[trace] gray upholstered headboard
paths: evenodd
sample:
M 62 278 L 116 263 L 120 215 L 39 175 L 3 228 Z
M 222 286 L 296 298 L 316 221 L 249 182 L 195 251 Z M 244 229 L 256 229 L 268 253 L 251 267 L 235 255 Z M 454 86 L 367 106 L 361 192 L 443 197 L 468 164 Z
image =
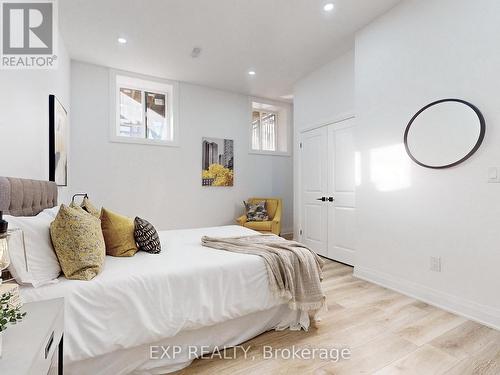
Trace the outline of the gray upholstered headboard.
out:
M 57 196 L 58 192 L 56 183 L 54 182 L 36 180 L 5 177 L 0 177 L 0 210 L 7 214 L 14 216 L 32 216 L 36 215 L 43 210 L 47 208 L 51 208 L 57 205 Z

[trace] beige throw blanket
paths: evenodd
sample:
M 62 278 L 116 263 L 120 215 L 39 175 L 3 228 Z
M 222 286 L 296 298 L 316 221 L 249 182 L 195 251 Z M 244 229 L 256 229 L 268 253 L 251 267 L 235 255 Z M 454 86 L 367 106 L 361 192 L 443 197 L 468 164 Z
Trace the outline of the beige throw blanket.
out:
M 201 245 L 213 248 L 237 253 L 258 255 L 265 260 L 269 278 L 270 288 L 275 295 L 288 301 L 289 307 L 294 310 L 312 311 L 314 315 L 321 310 L 326 310 L 326 299 L 321 286 L 323 261 L 316 253 L 300 243 L 286 240 L 273 234 L 261 234 L 248 236 L 225 238 L 214 238 L 203 236 Z

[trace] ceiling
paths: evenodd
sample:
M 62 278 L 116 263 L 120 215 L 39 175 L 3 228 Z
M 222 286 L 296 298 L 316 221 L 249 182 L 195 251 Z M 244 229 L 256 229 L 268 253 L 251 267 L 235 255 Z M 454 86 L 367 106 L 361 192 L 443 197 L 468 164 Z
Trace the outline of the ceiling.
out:
M 322 7 L 328 0 L 73 0 L 63 0 L 59 2 L 59 21 L 61 32 L 70 56 L 74 59 L 144 74 L 200 84 L 241 93 L 276 99 L 292 94 L 293 84 L 303 76 L 352 48 L 354 39 L 354 32 L 398 3 L 401 0 L 332 0 L 336 8 L 331 12 L 325 12 Z M 199 58 L 191 58 L 191 51 L 195 46 L 202 49 Z M 124 46 L 117 43 L 117 37 L 125 37 L 128 42 Z M 247 75 L 249 70 L 255 70 L 256 76 Z

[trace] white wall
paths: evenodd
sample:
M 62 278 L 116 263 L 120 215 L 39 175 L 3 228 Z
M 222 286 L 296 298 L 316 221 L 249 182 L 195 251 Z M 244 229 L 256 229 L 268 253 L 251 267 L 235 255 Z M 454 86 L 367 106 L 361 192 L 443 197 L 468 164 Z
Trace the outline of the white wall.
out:
M 73 61 L 71 66 L 72 88 L 71 98 L 72 116 L 71 148 L 72 152 L 71 175 L 71 190 L 87 192 L 95 203 L 130 216 L 141 215 L 162 229 L 197 227 L 233 224 L 236 217 L 243 212 L 242 200 L 255 196 L 279 196 L 284 198 L 284 214 L 283 231 L 292 231 L 292 157 L 270 156 L 249 154 L 249 130 L 251 103 L 247 96 L 222 91 L 185 83 L 180 83 L 180 147 L 169 147 L 116 143 L 109 142 L 109 69 L 102 67 Z M 235 187 L 201 187 L 201 142 L 203 136 L 234 139 L 235 165 Z
M 295 130 L 302 130 L 309 127 L 322 124 L 326 124 L 336 120 L 341 116 L 348 114 L 353 114 L 355 108 L 354 83 L 354 51 L 350 51 L 308 75 L 297 82 L 294 86 L 294 124 Z
M 362 181 L 357 190 L 357 206 L 359 226 L 359 241 L 357 274 L 482 321 L 500 328 L 500 301 L 498 290 L 500 283 L 500 247 L 498 241 L 500 230 L 500 184 L 487 184 L 487 168 L 500 165 L 500 111 L 499 98 L 500 76 L 500 50 L 498 46 L 500 3 L 496 0 L 413 0 L 404 2 L 360 32 L 356 39 L 356 89 L 357 143 L 362 162 Z M 437 99 L 449 97 L 463 98 L 478 106 L 485 116 L 487 128 L 485 141 L 477 154 L 460 166 L 445 170 L 428 170 L 410 162 L 402 146 L 404 129 L 411 116 L 424 105 Z M 442 256 L 442 273 L 429 271 L 430 256 Z
M 0 70 L 0 176 L 7 176 L 48 180 L 49 172 L 49 95 L 53 94 L 57 96 L 64 106 L 69 110 L 70 98 L 70 61 L 63 42 L 59 37 L 58 68 L 54 70 Z
M 350 51 L 337 59 L 315 71 L 297 82 L 294 86 L 294 200 L 294 235 L 298 238 L 300 219 L 300 192 L 299 176 L 300 153 L 298 147 L 301 131 L 315 126 L 322 125 L 337 121 L 343 118 L 354 114 L 355 104 L 354 89 L 355 85 L 354 72 L 354 51 Z

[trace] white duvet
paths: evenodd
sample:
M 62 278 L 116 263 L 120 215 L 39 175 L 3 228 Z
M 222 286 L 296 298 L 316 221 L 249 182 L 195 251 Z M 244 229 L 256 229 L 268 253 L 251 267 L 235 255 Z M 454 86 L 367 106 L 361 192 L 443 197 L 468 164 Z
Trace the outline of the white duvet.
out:
M 203 235 L 228 237 L 256 233 L 251 230 L 238 226 L 166 231 L 161 233 L 162 252 L 156 255 L 140 252 L 130 258 L 107 257 L 103 272 L 91 281 L 73 281 L 61 277 L 59 283 L 36 288 L 24 287 L 20 291 L 25 302 L 61 297 L 65 297 L 65 359 L 70 362 L 77 361 L 153 342 L 173 336 L 182 331 L 206 327 L 255 312 L 266 310 L 283 303 L 270 293 L 265 265 L 260 257 L 233 253 L 202 247 L 199 241 Z

